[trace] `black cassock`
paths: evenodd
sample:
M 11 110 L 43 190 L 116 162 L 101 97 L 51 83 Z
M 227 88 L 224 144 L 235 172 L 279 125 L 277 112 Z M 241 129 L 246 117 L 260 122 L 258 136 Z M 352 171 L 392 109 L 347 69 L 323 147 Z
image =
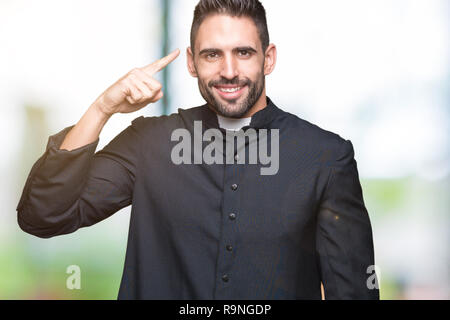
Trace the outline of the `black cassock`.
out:
M 58 149 L 72 126 L 49 138 L 45 153 L 33 166 L 17 208 L 19 226 L 28 233 L 43 238 L 67 234 L 102 221 L 122 208 L 132 205 L 126 259 L 118 299 L 125 299 L 321 299 L 321 281 L 324 285 L 326 299 L 379 299 L 379 291 L 368 285 L 374 263 L 374 252 L 371 223 L 364 202 L 353 147 L 351 142 L 280 109 L 268 98 L 268 106 L 254 115 L 249 126 L 242 130 L 279 129 L 279 169 L 276 175 L 261 175 L 262 164 L 174 164 L 171 157 L 172 150 L 180 142 L 172 141 L 174 129 L 187 129 L 194 137 L 194 121 L 201 121 L 203 133 L 210 128 L 219 129 L 217 116 L 207 105 L 178 112 L 170 116 L 137 118 L 102 150 L 95 153 L 99 141 L 72 151 Z

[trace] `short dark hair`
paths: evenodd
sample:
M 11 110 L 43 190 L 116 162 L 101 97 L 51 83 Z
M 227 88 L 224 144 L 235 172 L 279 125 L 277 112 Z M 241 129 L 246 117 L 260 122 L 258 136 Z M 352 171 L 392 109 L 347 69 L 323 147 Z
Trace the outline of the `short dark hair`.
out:
M 266 12 L 260 1 L 256 0 L 200 0 L 195 9 L 190 38 L 192 52 L 194 52 L 195 41 L 200 25 L 209 15 L 216 14 L 225 14 L 234 17 L 248 17 L 252 19 L 256 25 L 264 53 L 269 45 L 270 39 L 267 25 Z

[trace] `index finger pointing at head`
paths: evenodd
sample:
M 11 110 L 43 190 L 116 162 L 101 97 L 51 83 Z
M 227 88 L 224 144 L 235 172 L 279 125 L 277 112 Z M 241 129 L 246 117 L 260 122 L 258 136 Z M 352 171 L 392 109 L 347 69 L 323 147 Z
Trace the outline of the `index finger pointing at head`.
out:
M 152 75 L 160 71 L 177 58 L 180 53 L 180 49 L 176 49 L 176 50 L 172 52 L 168 55 L 166 57 L 162 58 L 147 66 L 143 68 L 144 71 L 149 73 Z

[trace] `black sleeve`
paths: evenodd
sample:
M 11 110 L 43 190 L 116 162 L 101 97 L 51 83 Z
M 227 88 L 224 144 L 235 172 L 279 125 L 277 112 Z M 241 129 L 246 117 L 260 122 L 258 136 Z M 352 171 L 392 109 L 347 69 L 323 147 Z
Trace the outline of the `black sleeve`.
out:
M 367 281 L 372 274 L 367 274 L 367 269 L 374 264 L 374 252 L 372 230 L 368 213 L 365 206 L 356 163 L 353 146 L 350 141 L 344 141 L 337 159 L 332 165 L 328 182 L 319 210 L 317 218 L 317 230 L 316 247 L 319 259 L 322 281 L 324 285 L 326 299 L 379 299 L 379 290 L 368 288 Z
M 135 178 L 141 151 L 141 143 L 140 130 L 144 117 L 133 120 L 132 124 L 111 141 L 104 149 L 95 154 L 99 140 L 89 145 L 70 151 L 59 149 L 66 135 L 74 127 L 69 127 L 49 138 L 48 144 L 45 152 L 32 168 L 27 180 L 17 208 L 19 227 L 26 232 L 41 238 L 49 238 L 74 232 L 80 228 L 90 226 L 105 219 L 121 209 L 131 204 Z

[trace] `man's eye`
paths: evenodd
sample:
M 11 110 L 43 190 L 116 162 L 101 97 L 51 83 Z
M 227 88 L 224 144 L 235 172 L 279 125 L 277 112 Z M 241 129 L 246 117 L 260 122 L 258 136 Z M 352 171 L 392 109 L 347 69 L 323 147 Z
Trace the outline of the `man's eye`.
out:
M 218 57 L 218 54 L 216 53 L 211 53 L 207 55 L 207 58 L 210 59 L 214 59 Z
M 244 56 L 245 57 L 250 55 L 249 51 L 245 50 L 241 50 L 240 52 L 239 50 L 239 55 L 242 56 Z

